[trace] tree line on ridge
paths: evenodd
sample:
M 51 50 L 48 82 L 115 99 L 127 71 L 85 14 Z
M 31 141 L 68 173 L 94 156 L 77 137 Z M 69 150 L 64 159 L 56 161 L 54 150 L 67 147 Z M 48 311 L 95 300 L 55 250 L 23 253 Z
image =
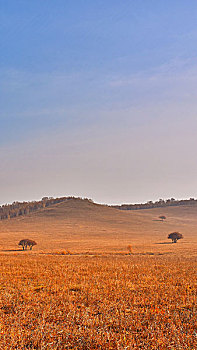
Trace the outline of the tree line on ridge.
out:
M 58 203 L 65 202 L 71 200 L 78 200 L 87 201 L 93 203 L 92 199 L 70 196 L 68 197 L 60 197 L 56 198 L 50 197 L 44 197 L 38 201 L 34 201 L 26 202 L 28 201 L 20 202 L 16 201 L 11 204 L 7 204 L 0 206 L 0 220 L 15 218 L 21 216 L 27 215 L 38 210 L 51 206 Z M 197 199 L 192 198 L 183 200 L 176 200 L 173 198 L 165 200 L 161 199 L 155 202 L 149 201 L 145 203 L 137 204 L 133 204 L 111 205 L 106 206 L 121 210 L 134 210 L 147 209 L 165 207 L 171 206 L 192 205 L 197 205 Z

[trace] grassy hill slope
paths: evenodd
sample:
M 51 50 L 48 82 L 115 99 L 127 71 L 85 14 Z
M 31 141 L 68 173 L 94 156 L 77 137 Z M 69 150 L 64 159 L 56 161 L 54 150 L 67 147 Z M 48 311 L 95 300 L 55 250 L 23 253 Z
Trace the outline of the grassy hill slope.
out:
M 42 209 L 29 215 L 9 220 L 4 220 L 0 222 L 0 252 L 11 251 L 18 248 L 19 239 L 28 238 L 35 240 L 38 244 L 32 252 L 52 252 L 61 251 L 69 249 L 72 252 L 84 252 L 88 251 L 99 252 L 122 252 L 127 251 L 128 244 L 133 245 L 133 251 L 137 253 L 147 252 L 160 253 L 173 253 L 174 251 L 186 254 L 192 251 L 195 255 L 197 251 L 197 207 L 186 206 L 159 208 L 135 211 L 120 211 L 120 210 L 78 199 L 74 199 L 67 202 L 58 203 L 48 208 Z M 171 244 L 166 235 L 173 231 L 179 231 L 184 235 L 184 239 L 175 244 Z M 157 217 L 164 214 L 167 218 L 166 222 L 161 222 Z

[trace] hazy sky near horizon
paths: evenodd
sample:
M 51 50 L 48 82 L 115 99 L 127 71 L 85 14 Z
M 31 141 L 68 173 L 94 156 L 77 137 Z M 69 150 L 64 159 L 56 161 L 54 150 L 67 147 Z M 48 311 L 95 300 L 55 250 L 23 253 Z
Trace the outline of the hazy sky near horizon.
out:
M 45 195 L 54 196 L 74 195 L 91 198 L 99 203 L 131 203 L 170 197 L 179 198 L 197 197 L 197 44 L 197 2 L 193 0 L 137 0 L 96 0 L 66 0 L 24 1 L 0 0 L 0 20 L 1 26 L 0 53 L 0 203 L 11 202 L 15 200 L 29 200 L 38 199 Z

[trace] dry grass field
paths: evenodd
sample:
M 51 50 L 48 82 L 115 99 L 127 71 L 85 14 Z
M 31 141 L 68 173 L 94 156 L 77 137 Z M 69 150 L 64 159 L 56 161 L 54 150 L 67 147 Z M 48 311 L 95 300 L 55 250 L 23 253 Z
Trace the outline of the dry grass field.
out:
M 185 254 L 197 253 L 197 206 L 173 207 L 133 211 L 123 211 L 92 203 L 80 200 L 71 200 L 39 211 L 25 217 L 21 216 L 15 219 L 5 220 L 0 221 L 0 254 L 12 251 L 18 249 L 18 242 L 24 238 L 34 239 L 38 244 L 33 250 L 35 253 L 44 252 L 52 252 L 69 250 L 73 253 L 88 252 L 103 252 L 125 252 L 130 243 L 133 247 L 133 252 L 137 253 L 148 252 L 164 252 L 169 253 L 178 252 Z M 184 240 L 180 241 L 175 245 L 171 244 L 167 237 L 169 233 L 177 230 L 183 234 Z M 164 214 L 167 218 L 166 222 L 161 222 L 157 217 Z
M 55 256 L 14 256 L 10 255 L 0 257 L 1 274 L 0 283 L 0 339 L 1 349 L 193 349 L 197 349 L 196 290 L 196 274 L 197 260 L 193 258 L 181 258 L 161 256 Z
M 176 207 L 125 212 L 87 202 L 73 200 L 66 203 L 61 203 L 27 216 L 0 222 L 0 349 L 156 349 L 197 349 L 197 320 L 196 305 L 197 283 L 197 207 Z M 23 238 L 33 239 L 39 244 L 30 251 L 21 251 L 16 244 Z M 174 230 L 183 233 L 184 239 L 173 245 L 166 236 Z M 166 223 L 158 220 L 158 215 L 166 215 Z M 130 255 L 126 247 L 132 244 L 132 252 Z

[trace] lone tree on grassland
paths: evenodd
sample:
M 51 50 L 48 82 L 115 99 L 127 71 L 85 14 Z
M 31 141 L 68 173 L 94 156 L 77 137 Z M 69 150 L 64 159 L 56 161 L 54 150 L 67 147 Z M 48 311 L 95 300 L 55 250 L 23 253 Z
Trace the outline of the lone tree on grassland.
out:
M 172 243 L 176 243 L 177 241 L 178 240 L 183 238 L 183 235 L 181 233 L 177 232 L 173 232 L 168 235 L 168 239 L 172 239 Z
M 22 246 L 23 250 L 26 250 L 29 245 L 30 249 L 31 250 L 33 249 L 31 248 L 35 245 L 36 245 L 38 244 L 34 241 L 29 239 L 24 239 L 20 241 L 18 245 L 21 246 Z
M 166 216 L 162 215 L 158 217 L 160 218 L 158 219 L 161 219 L 162 223 L 165 219 L 166 221 Z

